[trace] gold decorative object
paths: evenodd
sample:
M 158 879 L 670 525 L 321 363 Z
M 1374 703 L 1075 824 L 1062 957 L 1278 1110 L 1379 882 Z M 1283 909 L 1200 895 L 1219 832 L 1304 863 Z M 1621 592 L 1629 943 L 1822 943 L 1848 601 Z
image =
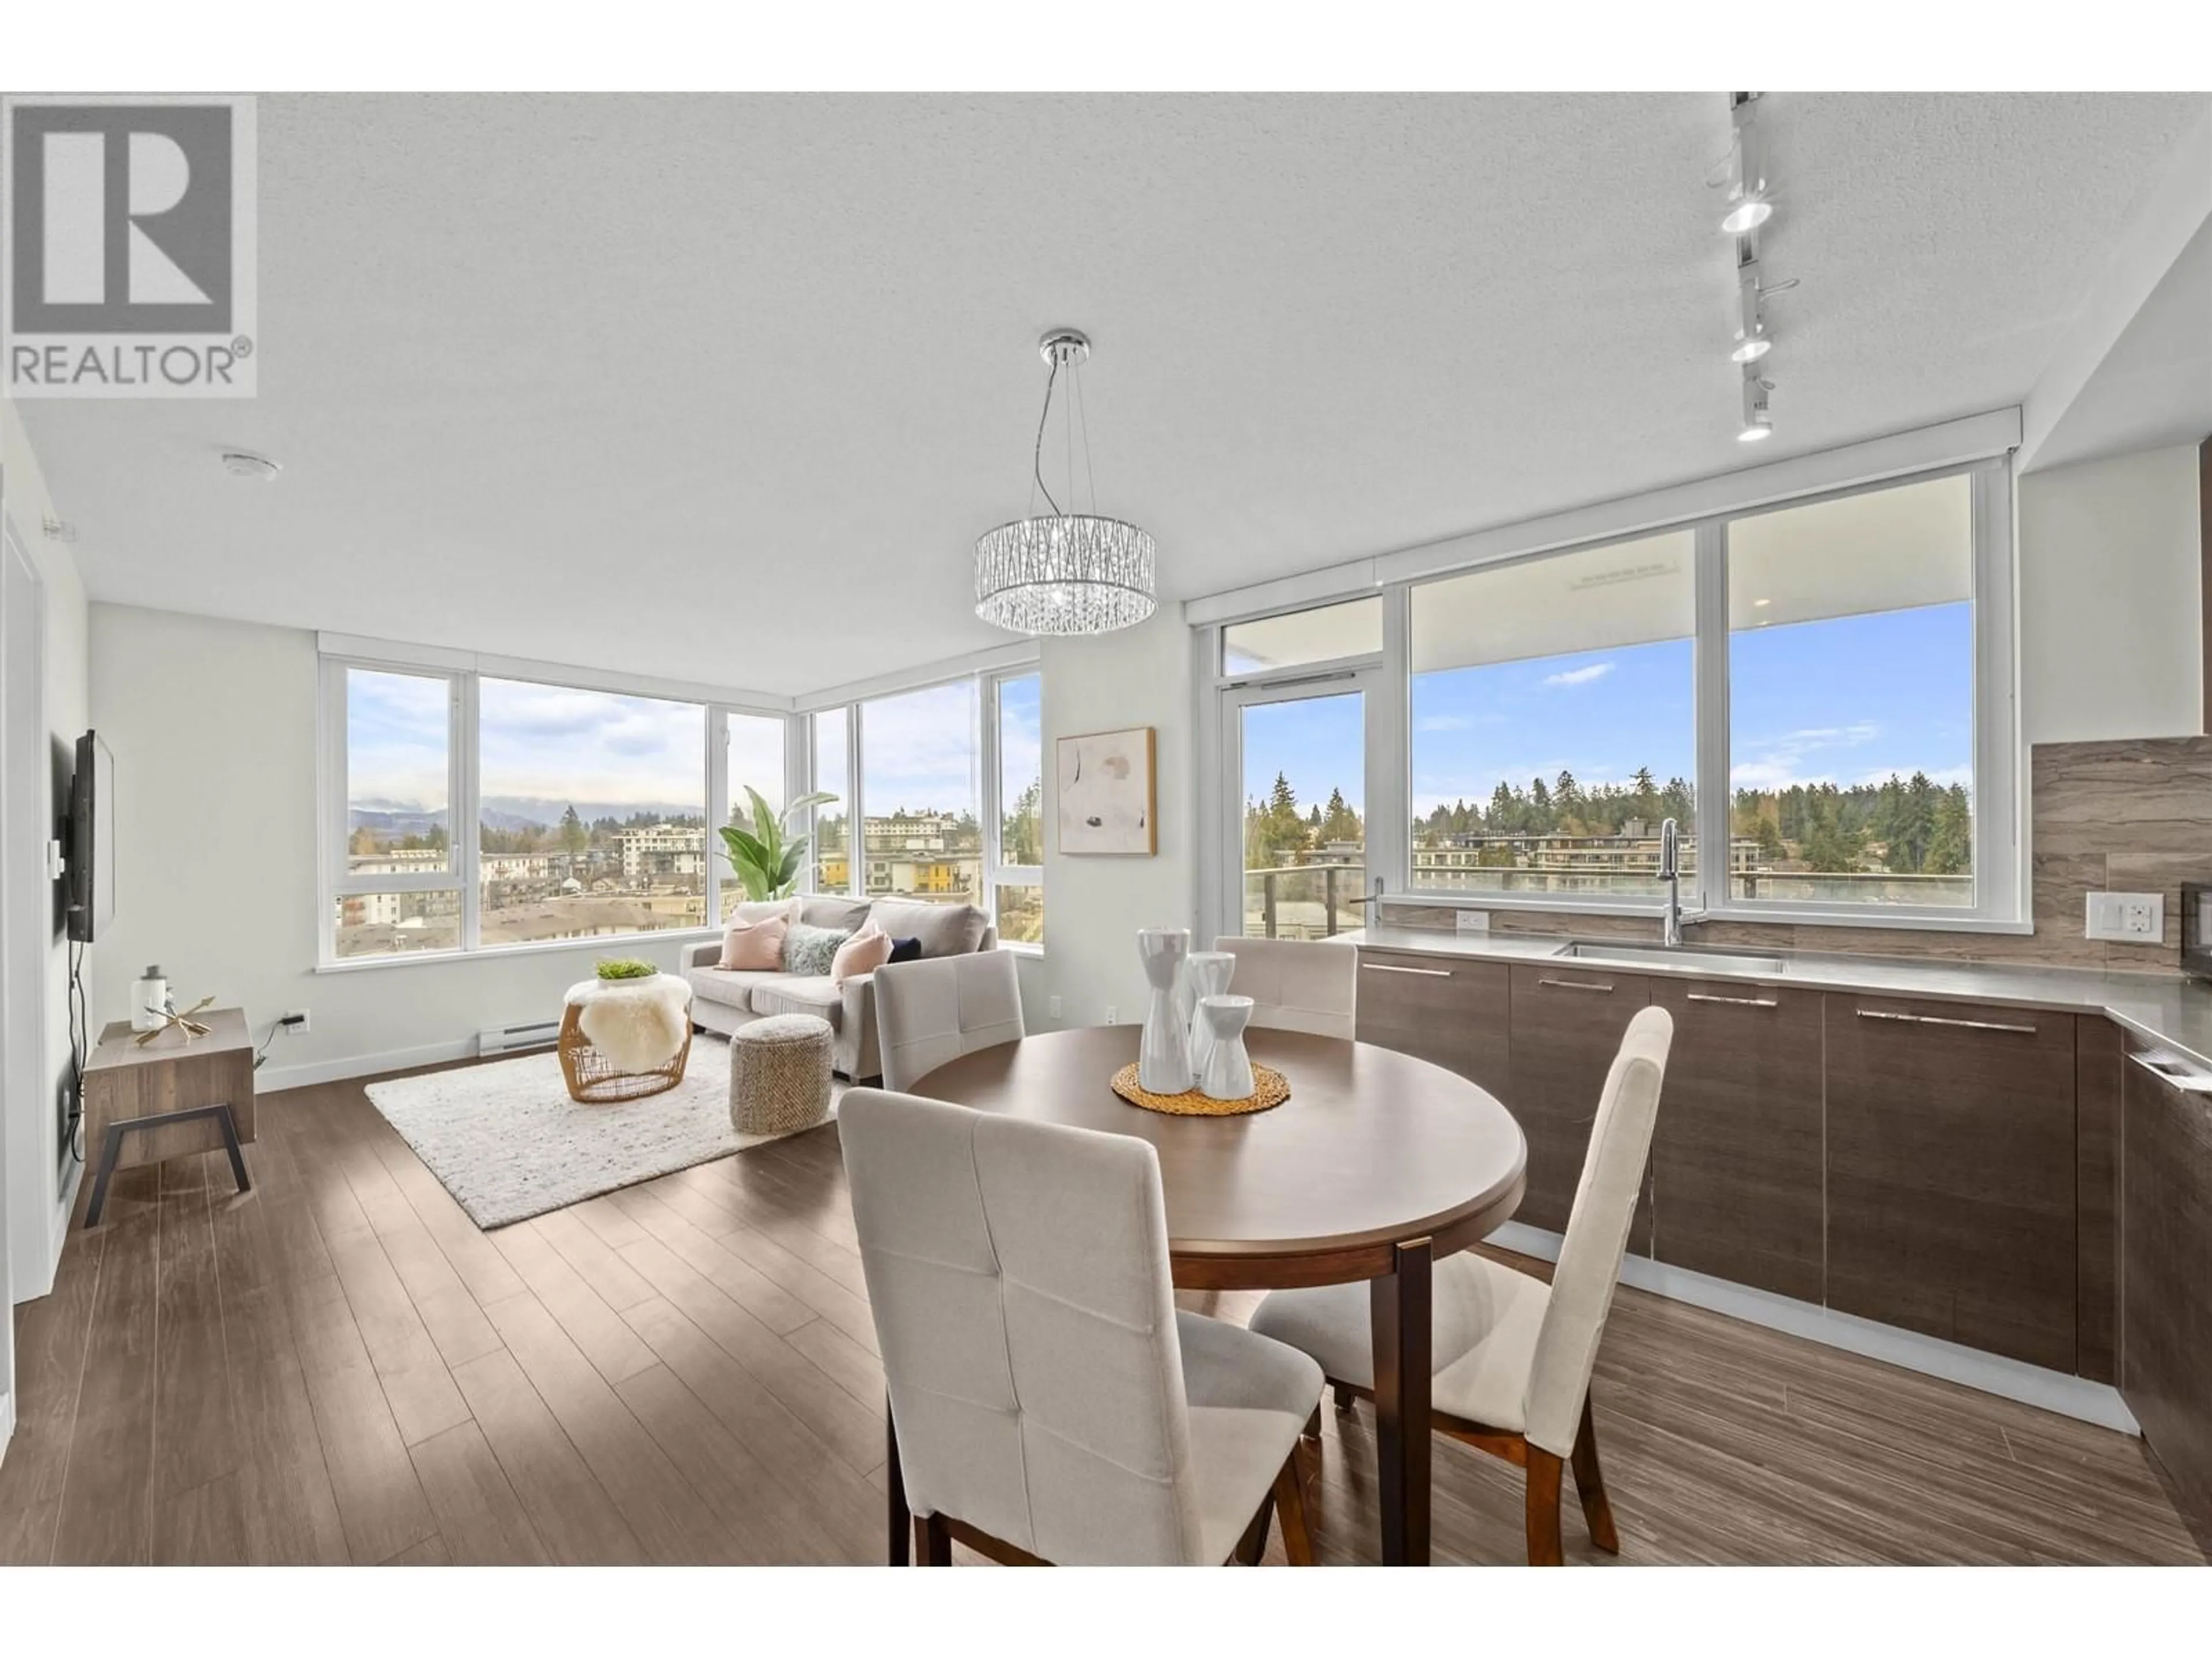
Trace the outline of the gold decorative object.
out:
M 618 1070 L 589 1042 L 580 1025 L 580 1006 L 572 1004 L 565 1007 L 556 1047 L 567 1087 L 572 1099 L 580 1103 L 617 1103 L 648 1097 L 677 1086 L 684 1079 L 691 1039 L 690 1021 L 685 1019 L 684 1044 L 669 1061 L 647 1072 L 630 1073 Z
M 1224 1100 L 1211 1098 L 1194 1089 L 1170 1096 L 1146 1091 L 1139 1084 L 1137 1066 L 1133 1063 L 1117 1070 L 1110 1082 L 1115 1092 L 1126 1101 L 1142 1109 L 1174 1115 L 1218 1116 L 1247 1115 L 1267 1110 L 1280 1104 L 1291 1096 L 1290 1085 L 1282 1073 L 1256 1062 L 1253 1068 L 1258 1089 L 1253 1096 L 1243 1099 Z
M 181 1032 L 186 1044 L 198 1036 L 208 1035 L 212 1027 L 193 1018 L 215 1002 L 216 998 L 210 994 L 180 1013 L 172 1007 L 148 1010 L 161 1018 L 162 1023 L 137 1035 L 134 1040 L 136 1046 L 143 1047 L 173 1028 Z

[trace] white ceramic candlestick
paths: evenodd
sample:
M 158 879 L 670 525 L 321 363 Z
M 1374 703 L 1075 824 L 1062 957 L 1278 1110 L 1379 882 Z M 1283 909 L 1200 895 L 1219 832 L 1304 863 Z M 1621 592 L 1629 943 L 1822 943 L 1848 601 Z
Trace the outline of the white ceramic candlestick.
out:
M 1139 1085 L 1148 1092 L 1170 1095 L 1188 1092 L 1193 1084 L 1188 1032 L 1176 1011 L 1178 975 L 1189 951 L 1190 936 L 1188 929 L 1142 929 L 1138 932 L 1139 951 L 1150 988 L 1139 1060 Z
M 1246 996 L 1212 995 L 1200 1000 L 1198 1018 L 1207 1025 L 1210 1037 L 1206 1070 L 1199 1083 L 1200 1091 L 1209 1098 L 1222 1100 L 1246 1100 L 1257 1092 L 1256 1081 L 1243 1036 L 1253 1007 L 1253 1000 Z
M 1206 996 L 1224 994 L 1229 990 L 1237 960 L 1234 953 L 1224 951 L 1191 952 L 1183 969 L 1182 983 L 1190 1013 L 1191 1066 L 1194 1079 L 1203 1078 L 1206 1051 L 1211 1046 L 1211 1031 L 1197 1013 L 1198 1004 Z

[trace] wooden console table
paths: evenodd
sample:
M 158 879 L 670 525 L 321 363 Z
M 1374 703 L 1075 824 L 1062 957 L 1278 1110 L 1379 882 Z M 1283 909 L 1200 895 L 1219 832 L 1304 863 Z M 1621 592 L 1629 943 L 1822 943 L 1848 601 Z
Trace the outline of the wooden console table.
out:
M 98 1226 L 111 1179 L 116 1170 L 222 1148 L 228 1152 L 240 1191 L 251 1188 L 239 1145 L 255 1139 L 254 1053 L 244 1012 L 234 1008 L 207 1011 L 197 1017 L 211 1028 L 208 1035 L 186 1042 L 172 1030 L 140 1047 L 127 1020 L 106 1025 L 87 1065 L 83 1079 L 84 1122 L 87 1150 L 99 1149 L 86 1226 Z

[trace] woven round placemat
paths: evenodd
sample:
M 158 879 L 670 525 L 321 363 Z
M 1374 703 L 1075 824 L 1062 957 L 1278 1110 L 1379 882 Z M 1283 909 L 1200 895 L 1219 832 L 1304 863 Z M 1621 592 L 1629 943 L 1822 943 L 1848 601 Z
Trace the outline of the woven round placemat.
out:
M 1194 1089 L 1176 1095 L 1161 1095 L 1143 1090 L 1139 1084 L 1139 1067 L 1133 1063 L 1121 1067 L 1114 1076 L 1110 1085 L 1117 1094 L 1133 1106 L 1168 1115 L 1214 1116 L 1243 1115 L 1270 1109 L 1290 1097 L 1290 1085 L 1283 1074 L 1262 1065 L 1254 1065 L 1256 1093 L 1243 1099 L 1224 1100 L 1211 1098 Z

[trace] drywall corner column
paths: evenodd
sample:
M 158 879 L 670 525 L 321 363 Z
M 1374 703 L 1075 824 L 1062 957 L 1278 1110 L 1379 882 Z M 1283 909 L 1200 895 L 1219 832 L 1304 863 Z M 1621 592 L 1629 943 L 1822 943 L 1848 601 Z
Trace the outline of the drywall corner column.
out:
M 1096 638 L 1044 640 L 1041 652 L 1045 822 L 1046 979 L 1048 996 L 1060 1000 L 1059 1026 L 1082 1025 L 1142 1018 L 1146 983 L 1137 961 L 1134 936 L 1139 927 L 1194 927 L 1196 906 L 1191 678 L 1193 636 L 1178 605 L 1165 606 L 1145 624 Z M 1149 725 L 1157 733 L 1158 852 L 1150 858 L 1065 855 L 1059 851 L 1057 743 L 1063 737 Z

